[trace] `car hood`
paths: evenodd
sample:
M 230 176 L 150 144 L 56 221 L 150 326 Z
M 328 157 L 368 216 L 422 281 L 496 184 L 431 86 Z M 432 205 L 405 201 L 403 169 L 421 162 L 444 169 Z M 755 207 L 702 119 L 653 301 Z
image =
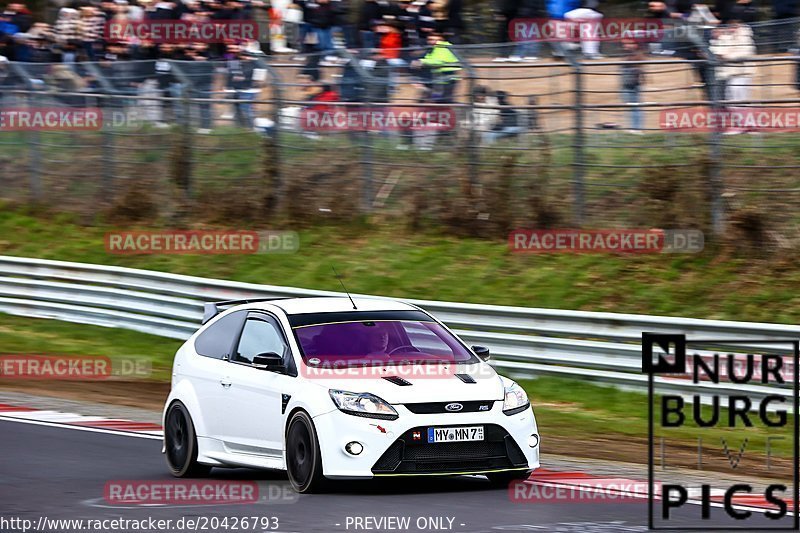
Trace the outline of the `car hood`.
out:
M 392 404 L 436 402 L 452 402 L 476 400 L 503 400 L 504 391 L 501 379 L 489 365 L 481 363 L 469 365 L 398 365 L 343 369 L 310 369 L 307 378 L 322 387 L 359 393 L 364 392 L 373 394 Z

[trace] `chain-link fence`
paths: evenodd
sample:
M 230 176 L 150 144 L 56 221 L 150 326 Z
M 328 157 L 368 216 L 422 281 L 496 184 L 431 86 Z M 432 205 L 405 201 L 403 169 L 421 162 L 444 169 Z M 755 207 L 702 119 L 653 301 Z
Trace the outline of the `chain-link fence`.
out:
M 702 43 L 683 45 L 690 57 L 634 55 L 585 60 L 571 47 L 552 44 L 521 61 L 495 61 L 510 56 L 519 44 L 452 47 L 456 60 L 432 66 L 424 61 L 430 50 L 404 50 L 389 58 L 380 53 L 337 50 L 334 54 L 212 62 L 152 61 L 64 64 L 0 63 L 0 97 L 3 110 L 47 108 L 98 108 L 104 115 L 101 129 L 66 131 L 36 128 L 0 131 L 0 197 L 12 201 L 34 201 L 95 216 L 99 213 L 127 221 L 197 217 L 210 223 L 265 222 L 276 217 L 300 222 L 351 218 L 363 214 L 405 222 L 414 227 L 436 224 L 466 233 L 502 235 L 515 226 L 557 227 L 693 227 L 720 234 L 726 229 L 769 235 L 777 243 L 795 242 L 796 213 L 800 198 L 800 139 L 797 126 L 774 131 L 763 128 L 674 129 L 665 124 L 665 113 L 704 110 L 758 109 L 791 115 L 798 103 L 798 55 L 771 55 L 726 62 Z M 401 115 L 403 110 L 424 113 L 423 123 L 364 125 L 363 117 Z M 728 98 L 731 77 L 722 73 L 747 63 L 746 100 Z M 320 124 L 310 118 L 323 119 L 345 110 L 361 117 L 361 122 Z

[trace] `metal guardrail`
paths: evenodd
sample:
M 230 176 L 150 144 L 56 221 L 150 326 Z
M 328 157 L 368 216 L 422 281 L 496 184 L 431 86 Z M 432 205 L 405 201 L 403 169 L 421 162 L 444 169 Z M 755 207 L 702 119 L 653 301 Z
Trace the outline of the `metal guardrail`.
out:
M 792 340 L 800 338 L 800 326 L 743 322 L 471 304 L 421 300 L 406 300 L 430 312 L 443 321 L 467 342 L 489 346 L 496 366 L 515 376 L 533 377 L 545 374 L 604 382 L 628 388 L 646 387 L 647 378 L 641 371 L 641 332 L 685 333 L 688 338 L 724 341 L 713 346 L 736 354 L 752 350 L 765 353 L 776 349 L 758 345 L 757 340 L 778 339 Z M 176 339 L 186 339 L 200 326 L 203 302 L 251 297 L 337 296 L 341 293 L 219 280 L 129 268 L 6 256 L 0 256 L 0 312 L 17 315 L 123 328 Z M 722 394 L 748 392 L 756 397 L 774 392 L 774 388 L 755 385 L 693 383 L 683 380 L 656 378 L 659 390 L 667 389 L 704 396 L 713 390 Z M 724 340 L 755 341 L 746 345 L 725 345 Z M 713 352 L 699 351 L 701 356 Z

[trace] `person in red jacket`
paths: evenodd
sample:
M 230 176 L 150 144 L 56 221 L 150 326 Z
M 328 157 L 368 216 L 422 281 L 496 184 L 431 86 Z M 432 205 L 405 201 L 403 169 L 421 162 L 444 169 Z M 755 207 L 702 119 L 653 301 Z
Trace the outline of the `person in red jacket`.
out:
M 339 101 L 339 94 L 328 84 L 323 84 L 319 86 L 319 90 L 308 98 L 308 102 L 313 102 L 315 103 L 308 108 L 319 113 L 325 113 L 332 112 L 336 109 L 336 105 L 328 105 L 327 103 Z

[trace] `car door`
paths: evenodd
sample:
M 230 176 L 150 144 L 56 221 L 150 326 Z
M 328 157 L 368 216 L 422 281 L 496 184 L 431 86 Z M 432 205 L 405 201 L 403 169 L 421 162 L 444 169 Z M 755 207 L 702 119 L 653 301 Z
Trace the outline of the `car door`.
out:
M 294 379 L 289 344 L 277 319 L 266 312 L 249 312 L 236 347 L 232 352 L 226 377 L 230 384 L 224 404 L 225 419 L 223 423 L 226 445 L 230 452 L 278 457 L 282 456 L 283 440 L 283 393 L 290 389 L 290 382 Z M 283 356 L 285 371 L 265 370 L 254 365 L 253 357 L 268 352 Z
M 191 358 L 190 363 L 174 369 L 177 378 L 190 378 L 196 394 L 200 410 L 198 416 L 202 417 L 206 434 L 198 436 L 222 439 L 224 430 L 223 425 L 226 414 L 222 405 L 228 396 L 226 389 L 230 386 L 228 379 L 230 365 L 229 360 L 234 344 L 238 339 L 247 314 L 245 310 L 227 314 L 217 319 L 198 335 L 194 343 L 195 356 Z

